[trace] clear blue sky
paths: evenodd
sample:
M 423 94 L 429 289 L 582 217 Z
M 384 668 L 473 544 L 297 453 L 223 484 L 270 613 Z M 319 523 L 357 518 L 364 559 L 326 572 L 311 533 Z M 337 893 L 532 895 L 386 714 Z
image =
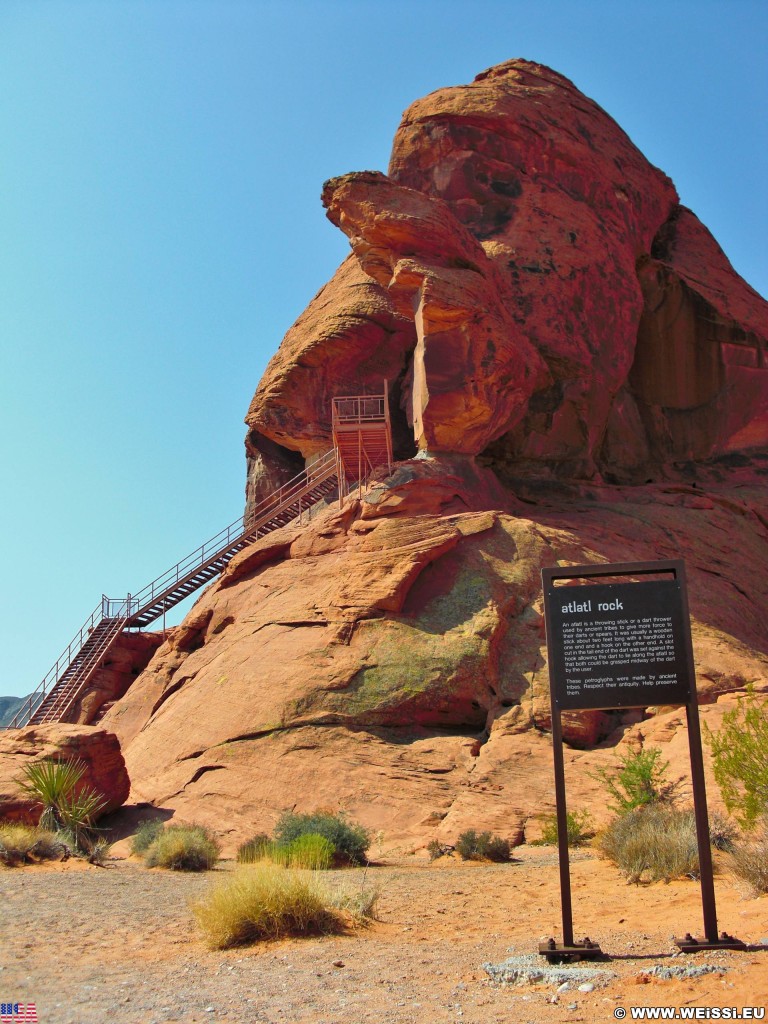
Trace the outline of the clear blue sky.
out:
M 325 218 L 318 196 L 325 178 L 352 170 L 386 169 L 392 136 L 405 106 L 433 89 L 466 82 L 491 65 L 518 56 L 550 64 L 605 107 L 651 160 L 673 177 L 682 199 L 710 227 L 738 271 L 763 294 L 768 294 L 768 140 L 768 4 L 763 0 L 649 0 L 639 5 L 583 0 L 408 0 L 96 0 L 2 0 L 0 6 L 0 467 L 2 545 L 0 694 L 22 695 L 33 688 L 100 598 L 137 590 L 243 511 L 243 417 L 268 359 L 289 326 L 347 253 L 347 241 Z

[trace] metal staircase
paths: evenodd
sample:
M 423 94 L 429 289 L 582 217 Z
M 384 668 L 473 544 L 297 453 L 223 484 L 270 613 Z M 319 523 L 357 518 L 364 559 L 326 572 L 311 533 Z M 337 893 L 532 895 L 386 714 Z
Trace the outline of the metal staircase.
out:
M 19 728 L 28 724 L 41 724 L 65 720 L 110 650 L 124 630 L 145 627 L 220 574 L 235 554 L 259 538 L 292 522 L 317 503 L 335 494 L 343 470 L 338 451 L 334 448 L 271 494 L 254 508 L 248 518 L 235 521 L 137 593 L 117 600 L 104 597 L 34 692 L 26 701 L 7 728 Z

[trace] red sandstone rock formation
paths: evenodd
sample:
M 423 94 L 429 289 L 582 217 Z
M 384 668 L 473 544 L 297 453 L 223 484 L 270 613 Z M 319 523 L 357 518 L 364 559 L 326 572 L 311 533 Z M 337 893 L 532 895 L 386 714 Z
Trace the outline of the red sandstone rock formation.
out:
M 330 446 L 330 398 L 390 384 L 398 466 L 363 496 L 261 540 L 238 554 L 103 722 L 120 737 L 137 800 L 147 800 L 239 839 L 272 826 L 285 808 L 341 807 L 393 842 L 452 841 L 466 827 L 489 828 L 513 840 L 536 834 L 537 815 L 553 809 L 548 687 L 539 575 L 543 565 L 683 557 L 688 567 L 699 690 L 705 719 L 716 722 L 726 701 L 748 683 L 768 691 L 768 522 L 766 303 L 736 275 L 710 235 L 610 117 L 559 74 L 526 61 L 510 61 L 465 86 L 439 91 L 411 105 L 398 130 L 388 175 L 364 171 L 331 180 L 322 193 L 329 217 L 349 236 L 353 253 L 290 330 L 268 368 L 248 412 L 249 503 Z M 685 730 L 678 710 L 568 714 L 569 800 L 605 813 L 605 799 L 586 770 L 611 760 L 616 743 L 654 742 L 686 776 Z
M 289 332 L 259 386 L 248 414 L 250 452 L 267 439 L 304 458 L 330 446 L 329 399 L 341 387 L 380 389 L 382 376 L 393 382 L 393 397 L 403 408 L 398 454 L 408 456 L 405 418 L 420 449 L 481 455 L 505 480 L 559 476 L 638 482 L 679 473 L 679 463 L 764 446 L 768 437 L 765 350 L 768 333 L 768 305 L 737 276 L 708 231 L 681 205 L 671 181 L 648 162 L 611 118 L 563 77 L 542 66 L 516 59 L 484 73 L 468 86 L 439 90 L 408 108 L 396 136 L 388 176 L 365 172 L 331 180 L 322 193 L 329 217 L 349 236 L 355 259 L 346 263 Z
M 106 814 L 119 808 L 127 800 L 130 786 L 125 764 L 116 736 L 109 732 L 89 726 L 58 723 L 0 732 L 0 818 L 37 822 L 42 808 L 19 789 L 17 781 L 21 776 L 23 766 L 34 761 L 50 758 L 68 761 L 81 760 L 87 769 L 80 784 L 90 786 L 106 798 L 107 804 L 101 813 Z

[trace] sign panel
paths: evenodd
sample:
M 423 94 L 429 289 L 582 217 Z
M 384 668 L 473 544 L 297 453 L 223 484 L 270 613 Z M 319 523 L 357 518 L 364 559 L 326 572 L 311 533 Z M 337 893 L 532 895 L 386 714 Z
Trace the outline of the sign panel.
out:
M 683 598 L 680 580 L 647 581 L 613 584 L 557 585 L 545 569 L 544 603 L 553 696 L 560 710 L 614 708 L 687 703 L 691 692 L 686 646 L 689 623 L 683 613 Z M 564 570 L 558 570 L 559 579 L 565 576 Z

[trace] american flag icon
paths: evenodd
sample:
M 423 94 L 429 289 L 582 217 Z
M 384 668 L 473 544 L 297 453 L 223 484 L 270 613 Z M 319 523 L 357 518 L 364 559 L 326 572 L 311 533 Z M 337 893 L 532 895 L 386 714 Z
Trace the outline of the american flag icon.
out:
M 38 1024 L 38 1018 L 35 1003 L 0 1003 L 0 1024 Z

